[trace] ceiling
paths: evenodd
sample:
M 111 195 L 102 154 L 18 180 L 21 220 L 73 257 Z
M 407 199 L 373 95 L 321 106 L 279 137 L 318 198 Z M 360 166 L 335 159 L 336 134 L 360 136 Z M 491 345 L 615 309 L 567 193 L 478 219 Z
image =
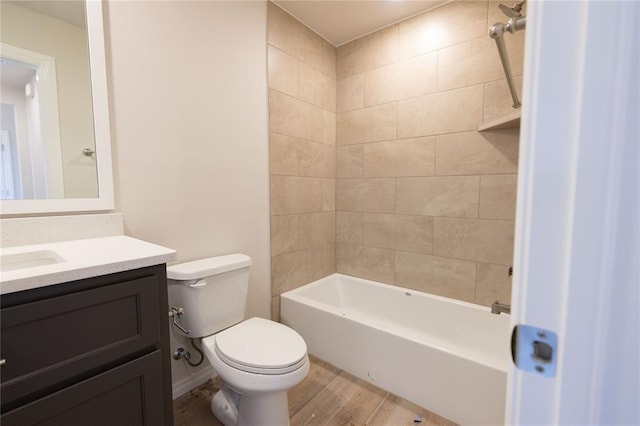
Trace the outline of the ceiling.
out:
M 82 28 L 86 27 L 84 2 L 76 0 L 14 0 L 10 2 L 33 10 L 56 19 L 58 19 Z
M 407 18 L 446 3 L 451 0 L 274 0 L 274 2 L 334 45 L 339 46 L 353 40 Z

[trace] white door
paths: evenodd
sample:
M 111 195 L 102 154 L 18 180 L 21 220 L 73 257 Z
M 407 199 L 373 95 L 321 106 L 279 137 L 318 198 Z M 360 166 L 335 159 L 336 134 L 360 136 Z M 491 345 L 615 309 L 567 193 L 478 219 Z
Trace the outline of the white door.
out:
M 513 368 L 509 375 L 506 420 L 508 424 L 550 425 L 555 424 L 640 424 L 640 311 L 639 282 L 640 158 L 639 55 L 640 1 L 534 1 L 528 6 L 523 115 L 521 134 L 512 325 L 525 324 L 549 330 L 558 335 L 556 376 L 551 378 Z

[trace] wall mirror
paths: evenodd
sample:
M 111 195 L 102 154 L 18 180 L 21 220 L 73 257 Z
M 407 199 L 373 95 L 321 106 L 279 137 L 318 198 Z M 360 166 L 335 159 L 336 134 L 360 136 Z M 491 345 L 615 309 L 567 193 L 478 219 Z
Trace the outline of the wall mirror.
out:
M 1 12 L 0 60 L 2 89 L 0 93 L 1 107 L 0 211 L 3 216 L 10 215 L 86 211 L 113 210 L 113 191 L 102 8 L 100 0 L 60 0 L 5 0 L 0 2 Z

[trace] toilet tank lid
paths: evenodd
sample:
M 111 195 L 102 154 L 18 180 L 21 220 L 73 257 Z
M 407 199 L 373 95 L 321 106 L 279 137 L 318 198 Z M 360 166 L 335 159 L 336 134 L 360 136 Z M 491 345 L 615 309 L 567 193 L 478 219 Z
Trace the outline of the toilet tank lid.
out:
M 251 258 L 243 254 L 231 254 L 222 256 L 212 257 L 184 263 L 167 266 L 167 278 L 174 280 L 190 280 L 199 279 L 251 266 Z

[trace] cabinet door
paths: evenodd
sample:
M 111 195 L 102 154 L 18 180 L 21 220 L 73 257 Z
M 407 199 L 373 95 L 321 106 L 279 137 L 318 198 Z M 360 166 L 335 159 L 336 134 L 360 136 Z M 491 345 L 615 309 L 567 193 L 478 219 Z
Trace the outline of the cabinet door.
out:
M 7 362 L 2 367 L 1 388 L 3 412 L 16 406 L 105 370 L 119 363 L 133 359 L 138 354 L 156 349 L 160 338 L 158 319 L 158 280 L 154 275 L 142 278 L 23 304 L 2 309 L 1 315 L 2 345 L 2 357 Z
M 159 426 L 167 424 L 162 407 L 163 402 L 162 379 L 162 361 L 160 351 L 155 351 L 147 355 L 37 400 L 8 412 L 0 417 L 3 426 L 56 425 L 72 426 L 76 425 L 109 426 L 119 425 L 134 426 L 138 425 Z

